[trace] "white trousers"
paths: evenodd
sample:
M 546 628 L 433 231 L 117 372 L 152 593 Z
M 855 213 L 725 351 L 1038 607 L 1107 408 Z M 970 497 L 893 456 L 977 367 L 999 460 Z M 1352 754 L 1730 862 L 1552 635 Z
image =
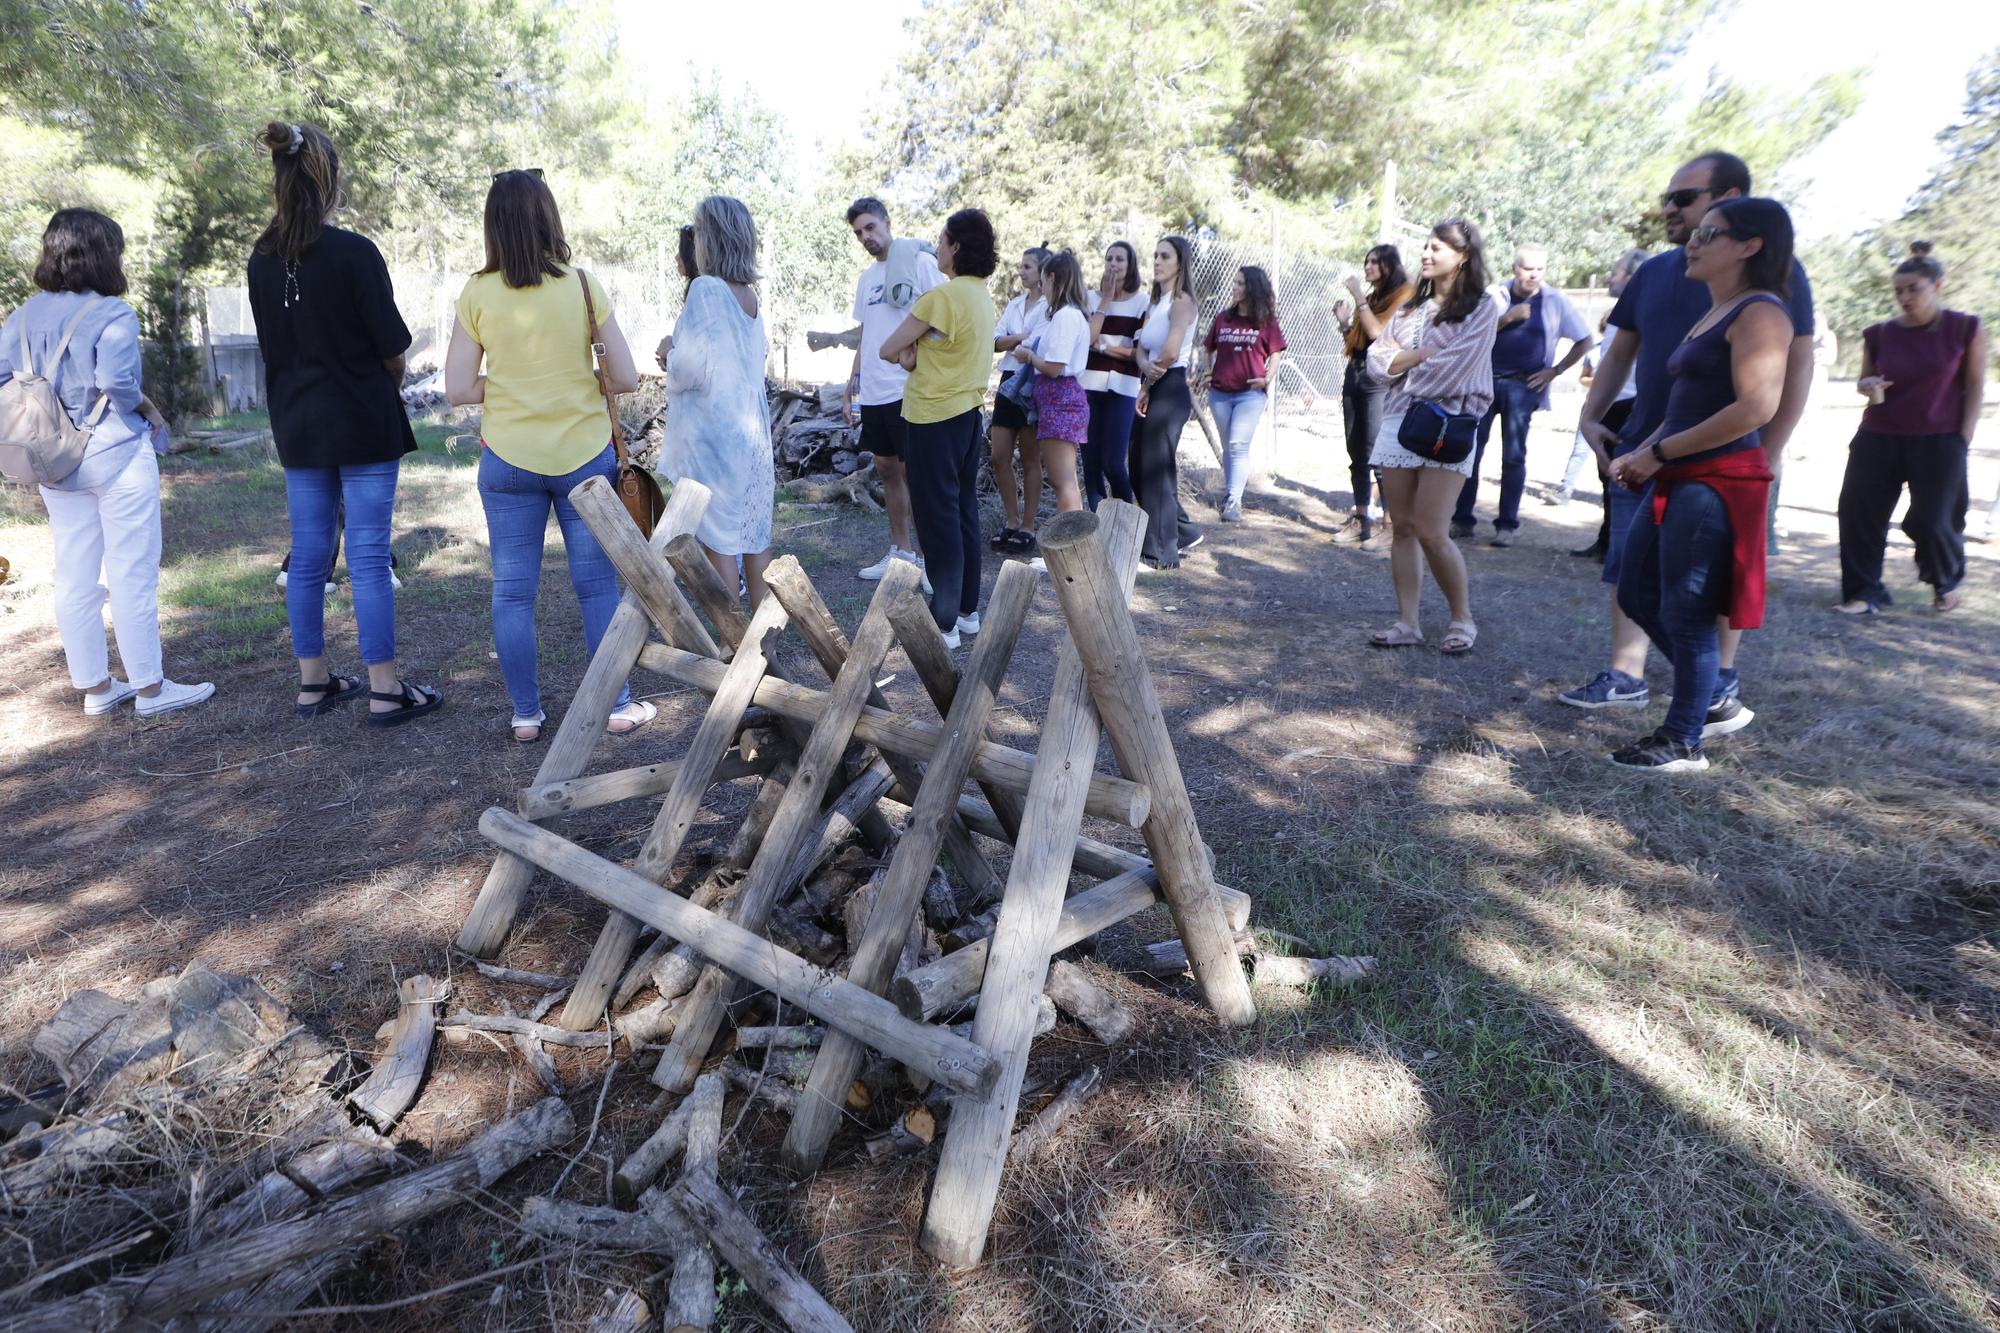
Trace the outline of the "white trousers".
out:
M 161 553 L 161 508 L 158 464 L 152 449 L 142 442 L 127 462 L 96 477 L 81 468 L 77 489 L 40 488 L 49 515 L 54 547 L 55 614 L 73 685 L 84 690 L 104 680 L 110 672 L 102 609 L 108 597 L 118 648 L 129 682 L 143 688 L 164 679 L 156 597 Z

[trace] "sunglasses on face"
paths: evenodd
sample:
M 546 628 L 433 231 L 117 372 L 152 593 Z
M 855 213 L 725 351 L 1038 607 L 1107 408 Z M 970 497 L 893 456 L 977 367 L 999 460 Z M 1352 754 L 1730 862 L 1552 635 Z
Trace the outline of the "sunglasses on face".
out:
M 1684 210 L 1701 197 L 1711 194 L 1708 188 L 1687 188 L 1664 193 L 1659 197 L 1662 207 L 1669 206 Z
M 1728 227 L 1702 226 L 1694 229 L 1690 232 L 1686 244 L 1694 247 L 1705 246 L 1720 237 L 1741 241 L 1753 238 Z

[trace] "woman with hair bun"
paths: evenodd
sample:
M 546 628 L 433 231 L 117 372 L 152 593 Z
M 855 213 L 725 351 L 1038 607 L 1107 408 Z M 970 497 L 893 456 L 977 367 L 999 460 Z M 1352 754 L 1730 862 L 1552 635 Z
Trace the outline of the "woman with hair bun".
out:
M 1894 272 L 1896 318 L 1866 328 L 1858 390 L 1869 400 L 1850 450 L 1838 506 L 1842 600 L 1834 609 L 1846 615 L 1873 614 L 1893 601 L 1882 580 L 1888 525 L 1906 483 L 1910 499 L 1902 530 L 1913 541 L 1919 580 L 1933 587 L 1933 606 L 1942 613 L 1957 608 L 1965 570 L 1964 532 L 1969 496 L 1966 460 L 1982 407 L 1988 340 L 1978 316 L 1944 308 L 1942 297 L 1945 269 L 1921 240 Z
M 879 355 L 910 370 L 901 407 L 908 430 L 905 459 L 915 523 L 933 584 L 931 612 L 948 645 L 958 647 L 962 635 L 978 634 L 982 555 L 977 490 L 983 404 L 994 348 L 995 311 L 986 284 L 998 263 L 991 220 L 979 209 L 962 209 L 947 218 L 935 244 L 939 269 L 949 280 L 919 295 L 903 323 L 884 340 Z
M 609 558 L 568 498 L 572 489 L 593 477 L 614 478 L 617 466 L 603 393 L 595 373 L 589 330 L 593 313 L 601 342 L 605 386 L 614 394 L 634 391 L 639 376 L 602 284 L 574 267 L 553 194 L 537 173 L 514 169 L 494 176 L 484 207 L 484 266 L 468 280 L 459 298 L 445 366 L 446 396 L 453 405 L 482 405 L 478 492 L 487 523 L 493 572 L 493 642 L 513 709 L 510 734 L 517 743 L 535 743 L 542 735 L 547 716 L 541 705 L 535 614 L 548 521 L 553 510 L 562 534 L 569 577 L 578 601 L 587 652 L 594 654 L 619 604 L 619 583 Z M 652 704 L 633 698 L 623 689 L 606 725 L 612 735 L 627 735 L 658 715 Z
M 87 717 L 107 716 L 129 698 L 141 716 L 154 716 L 201 703 L 215 693 L 213 684 L 180 684 L 164 677 L 156 601 L 162 536 L 158 453 L 167 445 L 167 422 L 142 389 L 138 316 L 125 301 L 124 236 L 116 221 L 90 209 L 62 209 L 47 224 L 32 281 L 39 290 L 8 316 L 0 330 L 0 384 L 29 375 L 47 381 L 71 424 L 89 433 L 73 471 L 39 484 L 54 548 L 54 612 L 70 676 Z M 107 598 L 126 680 L 111 675 L 103 621 Z
M 274 442 L 284 471 L 292 539 L 285 589 L 286 609 L 300 681 L 295 702 L 299 717 L 317 716 L 367 691 L 370 726 L 393 727 L 433 711 L 444 701 L 435 688 L 405 683 L 397 667 L 390 531 L 401 457 L 417 448 L 399 392 L 410 333 L 397 309 L 387 267 L 372 241 L 328 223 L 340 197 L 341 167 L 335 144 L 317 127 L 272 121 L 261 138 L 273 164 L 274 213 L 247 263 L 248 294 L 264 364 Z M 343 537 L 365 681 L 330 671 L 324 641 L 324 593 L 336 547 Z

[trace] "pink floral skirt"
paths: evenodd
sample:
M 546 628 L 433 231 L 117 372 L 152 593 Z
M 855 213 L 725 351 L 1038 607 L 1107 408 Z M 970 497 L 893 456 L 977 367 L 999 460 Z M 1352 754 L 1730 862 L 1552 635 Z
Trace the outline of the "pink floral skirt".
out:
M 1087 438 L 1089 419 L 1088 402 L 1085 391 L 1075 376 L 1052 378 L 1037 376 L 1032 391 L 1038 415 L 1034 433 L 1040 440 L 1059 440 L 1081 445 Z

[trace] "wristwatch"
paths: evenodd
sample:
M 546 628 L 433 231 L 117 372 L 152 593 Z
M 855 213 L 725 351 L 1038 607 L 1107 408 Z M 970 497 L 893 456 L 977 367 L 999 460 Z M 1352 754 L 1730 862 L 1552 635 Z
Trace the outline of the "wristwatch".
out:
M 1661 443 L 1657 441 L 1650 446 L 1650 452 L 1658 464 L 1662 466 L 1668 465 L 1669 461 L 1662 451 Z

